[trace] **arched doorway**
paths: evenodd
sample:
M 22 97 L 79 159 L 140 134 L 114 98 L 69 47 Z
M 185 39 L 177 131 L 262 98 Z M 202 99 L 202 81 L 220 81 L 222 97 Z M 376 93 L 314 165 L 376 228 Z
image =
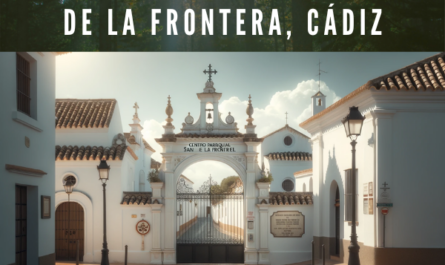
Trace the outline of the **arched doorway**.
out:
M 331 184 L 330 191 L 331 211 L 330 221 L 331 225 L 331 237 L 333 237 L 332 244 L 330 248 L 330 254 L 333 256 L 340 257 L 340 245 L 341 241 L 340 236 L 340 194 L 339 187 L 335 179 Z
M 61 261 L 72 261 L 76 260 L 77 250 L 77 241 L 79 241 L 79 260 L 83 262 L 84 250 L 84 211 L 82 206 L 75 202 L 63 202 L 56 208 L 56 260 Z
M 176 235 L 177 263 L 244 263 L 244 189 L 242 180 L 234 170 L 222 162 L 199 162 L 183 171 L 176 183 Z

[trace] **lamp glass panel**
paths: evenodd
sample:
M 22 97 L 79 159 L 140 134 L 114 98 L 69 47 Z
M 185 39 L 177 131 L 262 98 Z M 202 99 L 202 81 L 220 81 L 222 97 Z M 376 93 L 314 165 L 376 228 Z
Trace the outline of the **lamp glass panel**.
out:
M 362 124 L 363 120 L 349 120 L 349 129 L 351 134 L 354 135 L 360 135 Z
M 344 125 L 347 137 L 348 136 L 350 135 L 349 126 L 349 121 L 347 121 L 342 125 Z
M 101 180 L 106 180 L 108 179 L 108 175 L 109 169 L 99 169 L 99 175 Z

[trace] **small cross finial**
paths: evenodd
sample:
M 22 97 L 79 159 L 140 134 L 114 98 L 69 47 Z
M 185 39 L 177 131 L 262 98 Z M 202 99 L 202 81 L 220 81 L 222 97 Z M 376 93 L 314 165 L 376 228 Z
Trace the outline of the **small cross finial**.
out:
M 388 187 L 386 187 L 386 186 L 390 185 L 385 182 L 381 185 L 384 186 L 383 188 L 380 189 L 382 189 L 386 192 L 387 189 L 391 189 Z
M 136 101 L 133 107 L 135 110 L 135 114 L 136 118 L 138 115 L 137 111 L 139 108 L 138 104 L 137 103 Z
M 287 114 L 287 112 L 285 113 L 286 117 L 286 126 L 288 124 L 287 119 L 288 112 Z
M 208 69 L 208 71 L 206 70 L 203 71 L 204 74 L 208 74 L 209 76 L 209 77 L 208 81 L 210 82 L 212 81 L 211 77 L 212 79 L 212 74 L 217 74 L 217 73 L 216 69 L 212 71 L 211 64 L 209 64 Z
M 322 72 L 323 73 L 328 73 L 322 70 L 321 69 L 321 62 L 319 59 L 319 65 L 318 63 L 319 69 L 319 71 L 317 75 L 319 76 L 319 85 L 318 83 L 319 90 L 320 92 L 320 88 L 321 80 L 320 80 Z

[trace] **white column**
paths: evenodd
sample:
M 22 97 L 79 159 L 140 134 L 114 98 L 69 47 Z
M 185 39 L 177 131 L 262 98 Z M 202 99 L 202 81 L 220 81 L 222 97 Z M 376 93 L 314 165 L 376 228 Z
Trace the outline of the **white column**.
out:
M 257 205 L 259 209 L 259 220 L 256 222 L 259 227 L 259 234 L 258 232 L 259 240 L 259 248 L 258 253 L 259 259 L 258 264 L 270 264 L 270 252 L 268 246 L 269 224 L 269 216 L 268 205 L 269 199 L 270 183 L 264 182 L 262 183 L 257 181 L 256 185 L 259 191 L 258 200 L 258 204 Z M 266 200 L 264 204 L 260 204 L 264 201 L 262 200 Z
M 248 212 L 253 212 L 254 219 L 258 218 L 258 209 L 256 206 L 256 199 L 257 201 L 256 193 L 257 191 L 255 186 L 256 178 L 256 173 L 255 168 L 258 167 L 256 163 L 257 152 L 255 150 L 258 143 L 246 143 L 248 146 L 248 152 L 245 153 L 246 157 L 247 164 L 245 190 L 246 207 L 245 212 L 245 216 L 248 216 Z M 248 239 L 249 234 L 248 229 L 245 229 L 245 238 L 246 242 L 245 255 L 245 264 L 258 264 L 258 250 L 259 240 L 258 236 L 259 230 L 259 226 L 254 224 L 254 235 L 253 242 L 250 242 Z M 244 227 L 247 228 L 247 217 Z
M 162 264 L 162 260 L 161 239 L 161 234 L 162 226 L 161 217 L 161 213 L 163 205 L 161 204 L 153 204 L 151 205 L 152 209 L 152 225 L 151 230 L 153 234 L 152 235 L 152 248 L 150 252 L 151 259 L 151 263 L 154 264 Z
M 176 183 L 174 177 L 174 173 L 173 169 L 174 167 L 171 156 L 164 155 L 165 163 L 165 170 L 164 176 L 165 180 L 164 197 L 164 229 L 163 260 L 163 264 L 176 264 L 176 257 L 175 244 L 176 232 L 175 223 L 176 217 L 174 214 L 176 210 L 175 203 L 175 191 Z
M 382 184 L 386 182 L 390 188 L 390 192 L 394 190 L 393 181 L 393 161 L 392 163 L 393 149 L 392 141 L 393 135 L 392 125 L 395 111 L 381 109 L 377 109 L 371 112 L 374 120 L 375 140 L 375 164 L 374 199 L 374 213 L 376 220 L 376 239 L 377 237 L 376 247 L 383 247 L 383 217 L 379 210 L 376 206 L 378 202 L 392 202 L 391 196 L 389 199 L 384 199 L 380 198 Z M 393 225 L 391 213 L 386 216 L 386 224 L 385 247 L 392 247 L 392 230 L 391 228 Z

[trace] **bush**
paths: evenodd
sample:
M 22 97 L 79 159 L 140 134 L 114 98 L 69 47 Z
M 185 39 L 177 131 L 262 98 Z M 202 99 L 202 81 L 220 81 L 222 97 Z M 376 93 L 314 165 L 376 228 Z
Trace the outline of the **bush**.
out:
M 159 173 L 157 169 L 152 169 L 149 173 L 149 177 L 148 179 L 150 183 L 162 182 L 162 181 L 159 177 Z
M 269 182 L 269 183 L 273 181 L 273 177 L 271 173 L 268 171 L 263 175 L 264 176 L 257 181 L 260 182 Z

